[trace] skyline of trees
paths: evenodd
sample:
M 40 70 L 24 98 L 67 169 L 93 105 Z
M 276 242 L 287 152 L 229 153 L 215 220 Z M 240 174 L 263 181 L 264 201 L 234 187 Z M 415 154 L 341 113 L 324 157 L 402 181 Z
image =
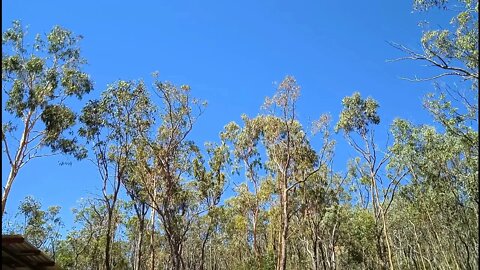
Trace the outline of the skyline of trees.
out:
M 108 86 L 97 99 L 88 101 L 77 115 L 64 102 L 72 96 L 80 97 L 92 90 L 91 78 L 80 69 L 85 62 L 79 54 L 78 39 L 69 31 L 57 26 L 44 38 L 38 37 L 32 48 L 24 48 L 22 26 L 17 22 L 2 35 L 2 48 L 9 53 L 2 54 L 2 87 L 8 96 L 5 109 L 17 122 L 2 123 L 2 147 L 11 168 L 2 198 L 2 219 L 10 188 L 19 170 L 31 159 L 61 153 L 88 160 L 98 171 L 98 180 L 102 187 L 101 193 L 82 200 L 74 211 L 75 224 L 63 237 L 59 232 L 63 225 L 59 212 L 60 206 L 52 206 L 45 210 L 35 198 L 29 196 L 22 201 L 13 221 L 3 222 L 2 233 L 18 233 L 53 257 L 59 265 L 67 269 L 316 269 L 478 269 L 479 239 L 478 148 L 478 1 L 458 1 L 462 8 L 452 20 L 452 29 L 428 30 L 421 36 L 422 51 L 418 52 L 399 44 L 391 43 L 406 56 L 395 60 L 412 60 L 431 65 L 439 73 L 427 78 L 414 78 L 413 81 L 431 80 L 436 88 L 425 97 L 423 105 L 435 124 L 415 123 L 399 118 L 395 119 L 386 133 L 393 139 L 388 145 L 380 147 L 376 136 L 382 115 L 378 113 L 379 103 L 372 97 L 364 97 L 357 91 L 338 102 L 342 109 L 336 124 L 327 111 L 309 129 L 298 119 L 300 86 L 293 76 L 286 76 L 255 117 L 241 116 L 241 123 L 229 122 L 210 143 L 193 141 L 189 135 L 204 111 L 207 103 L 195 98 L 189 86 L 160 81 L 158 74 L 153 74 L 154 84 L 150 88 L 142 81 L 118 81 Z M 355 158 L 344 161 L 343 170 L 334 166 L 335 146 L 334 133 L 340 133 L 356 154 Z M 413 9 L 445 8 L 452 4 L 446 1 L 415 0 Z M 234 184 L 232 197 L 224 196 L 229 183 Z M 232 179 L 243 179 L 244 183 L 235 183 Z M 21 138 L 14 140 L 20 130 Z

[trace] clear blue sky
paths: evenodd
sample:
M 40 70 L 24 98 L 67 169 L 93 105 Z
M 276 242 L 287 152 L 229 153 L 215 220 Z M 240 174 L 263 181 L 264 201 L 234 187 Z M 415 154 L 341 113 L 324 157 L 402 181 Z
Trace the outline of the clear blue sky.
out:
M 266 96 L 270 96 L 276 91 L 272 82 L 282 80 L 286 74 L 295 76 L 302 89 L 298 110 L 303 124 L 307 129 L 310 122 L 326 112 L 331 113 L 336 123 L 341 107 L 341 99 L 355 91 L 379 100 L 382 123 L 377 130 L 379 142 L 384 144 L 389 125 L 395 117 L 402 117 L 418 123 L 427 123 L 431 121 L 421 104 L 423 95 L 432 89 L 431 83 L 411 83 L 398 78 L 424 74 L 427 70 L 418 63 L 408 62 L 387 63 L 386 60 L 398 57 L 402 54 L 386 43 L 394 40 L 418 50 L 421 30 L 417 25 L 419 21 L 433 18 L 445 26 L 449 19 L 443 15 L 412 13 L 412 1 L 261 1 L 40 1 L 6 0 L 2 2 L 2 32 L 11 26 L 11 20 L 18 19 L 29 26 L 29 34 L 46 33 L 55 25 L 60 25 L 84 36 L 81 46 L 83 55 L 89 62 L 85 69 L 95 82 L 95 90 L 81 102 L 97 98 L 106 85 L 117 80 L 143 79 L 150 83 L 152 71 L 159 71 L 161 79 L 178 84 L 190 84 L 194 96 L 208 101 L 209 106 L 195 127 L 191 138 L 201 145 L 206 141 L 217 141 L 219 133 L 225 124 L 233 120 L 239 122 L 242 112 L 255 117 Z M 43 206 L 62 205 L 61 215 L 68 229 L 72 224 L 71 208 L 76 206 L 79 199 L 99 193 L 101 184 L 94 167 L 86 161 L 74 162 L 72 166 L 58 166 L 59 162 L 67 157 L 34 160 L 20 171 L 10 194 L 6 212 L 16 213 L 19 201 L 29 194 L 42 201 Z M 355 155 L 338 135 L 335 163 L 338 170 L 344 170 L 347 159 Z M 9 169 L 7 160 L 2 156 L 2 181 L 6 180 Z M 319 137 L 312 144 L 318 145 Z M 8 118 L 2 115 L 2 121 Z

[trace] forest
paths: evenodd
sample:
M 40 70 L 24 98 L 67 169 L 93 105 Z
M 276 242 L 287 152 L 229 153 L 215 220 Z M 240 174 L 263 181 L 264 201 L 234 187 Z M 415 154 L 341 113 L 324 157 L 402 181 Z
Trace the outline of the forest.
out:
M 85 60 L 80 53 L 79 36 L 58 25 L 45 35 L 37 35 L 31 47 L 26 45 L 27 34 L 21 22 L 15 21 L 2 35 L 2 89 L 7 97 L 2 103 L 2 113 L 9 116 L 9 122 L 2 117 L 2 164 L 8 163 L 10 170 L 2 173 L 2 234 L 19 234 L 51 257 L 64 269 L 200 269 L 315 269 L 479 269 L 478 104 L 478 1 L 414 0 L 413 12 L 427 12 L 432 9 L 455 11 L 448 29 L 430 29 L 418 37 L 421 47 L 420 51 L 395 43 L 389 43 L 404 55 L 392 61 L 410 61 L 434 70 L 435 74 L 424 78 L 411 77 L 412 82 L 431 81 L 432 89 L 420 105 L 429 113 L 433 124 L 419 124 L 397 117 L 387 131 L 377 129 L 382 117 L 377 113 L 381 105 L 372 97 L 353 92 L 337 102 L 342 109 L 337 122 L 327 112 L 311 124 L 299 122 L 298 113 L 303 109 L 296 105 L 301 93 L 301 83 L 289 75 L 282 80 L 254 117 L 241 115 L 242 121 L 229 123 L 209 142 L 192 141 L 191 132 L 207 107 L 207 103 L 195 94 L 193 87 L 162 81 L 161 76 L 154 72 L 152 87 L 141 80 L 119 80 L 110 84 L 96 100 L 79 100 L 93 90 L 92 75 L 84 71 Z M 87 195 L 73 211 L 75 225 L 61 234 L 62 219 L 59 206 L 43 206 L 37 198 L 28 196 L 22 201 L 14 219 L 3 220 L 9 194 L 15 192 L 15 179 L 25 166 L 57 154 L 70 156 L 77 160 L 89 160 L 96 170 L 101 192 Z M 333 166 L 337 143 L 332 134 L 340 134 L 356 154 L 355 158 L 343 161 L 346 166 L 340 171 Z M 380 132 L 389 132 L 389 145 L 378 144 L 376 135 Z M 68 105 L 74 100 L 82 104 L 82 111 L 75 111 Z M 239 184 L 229 184 L 232 179 L 241 179 Z M 233 189 L 233 196 L 226 196 L 227 189 Z M 313 147 L 313 140 L 320 143 L 320 147 Z

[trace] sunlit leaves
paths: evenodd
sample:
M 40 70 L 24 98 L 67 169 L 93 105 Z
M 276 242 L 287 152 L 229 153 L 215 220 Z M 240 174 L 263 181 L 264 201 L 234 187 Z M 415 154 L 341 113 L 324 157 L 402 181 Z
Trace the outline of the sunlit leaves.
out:
M 41 119 L 45 123 L 46 129 L 46 135 L 45 140 L 47 143 L 52 142 L 59 138 L 61 132 L 66 129 L 72 126 L 75 122 L 75 116 L 73 112 L 67 107 L 63 105 L 51 105 L 46 107 L 42 113 Z
M 19 56 L 17 55 L 12 55 L 14 56 L 9 56 L 2 58 L 2 74 L 4 73 L 8 73 L 2 76 L 7 76 L 7 74 L 10 74 L 18 71 L 22 68 L 21 64 L 21 60 Z
M 69 96 L 75 95 L 80 99 L 85 93 L 89 93 L 93 89 L 93 85 L 89 78 L 89 76 L 85 73 L 74 69 L 64 68 L 63 71 L 63 75 L 61 79 L 61 84 L 65 90 L 65 94 Z
M 24 83 L 20 80 L 16 79 L 13 83 L 12 87 L 9 93 L 9 99 L 7 100 L 5 109 L 10 113 L 15 114 L 15 116 L 19 118 L 23 117 L 25 108 L 27 107 L 25 102 L 24 101 L 25 91 L 25 87 Z
M 2 56 L 2 79 L 7 96 L 5 110 L 21 121 L 26 121 L 26 126 L 35 125 L 37 119 L 35 115 L 39 116 L 45 125 L 44 137 L 36 137 L 43 142 L 37 146 L 49 145 L 53 151 L 65 151 L 70 152 L 78 147 L 73 145 L 75 138 L 67 139 L 62 135 L 73 126 L 76 120 L 75 114 L 64 104 L 64 99 L 68 96 L 75 95 L 79 98 L 93 89 L 93 85 L 88 75 L 80 70 L 80 66 L 84 61 L 80 56 L 78 46 L 78 39 L 69 31 L 57 26 L 47 35 L 46 40 L 39 35 L 36 36 L 33 48 L 28 46 L 24 30 L 19 21 L 14 21 L 13 26 L 5 31 L 2 38 L 2 47 L 5 52 Z M 51 49 L 47 51 L 44 47 L 45 42 L 49 42 Z M 32 127 L 25 131 L 29 133 L 33 131 Z M 63 57 L 65 52 L 69 52 L 67 57 Z M 28 115 L 27 119 L 21 119 Z
M 32 56 L 25 64 L 25 68 L 27 72 L 34 74 L 37 74 L 43 71 L 44 67 L 44 60 L 36 56 Z
M 425 31 L 421 40 L 425 56 L 422 60 L 426 60 L 439 68 L 451 71 L 450 75 L 459 75 L 472 81 L 473 88 L 478 89 L 478 34 L 478 0 L 469 1 L 456 1 L 455 4 L 451 4 L 447 1 L 416 0 L 413 7 L 419 10 L 427 10 L 432 7 L 439 7 L 449 9 L 454 6 L 454 10 L 460 10 L 450 21 L 451 29 L 429 30 Z
M 414 9 L 417 10 L 427 10 L 433 7 L 444 8 L 446 8 L 446 3 L 447 5 L 448 0 L 415 0 L 414 3 Z
M 55 253 L 55 246 L 60 236 L 59 229 L 64 225 L 59 215 L 60 213 L 60 206 L 51 206 L 44 211 L 40 202 L 33 197 L 27 196 L 20 203 L 16 217 L 18 222 L 16 227 L 7 228 L 8 230 L 12 230 L 14 234 L 21 234 L 31 243 L 36 247 L 47 252 L 47 253 L 51 255 Z
M 289 117 L 294 118 L 295 104 L 300 94 L 300 87 L 297 83 L 296 79 L 292 76 L 286 76 L 278 86 L 276 93 L 271 98 L 267 97 L 263 105 L 263 108 L 268 109 L 270 108 L 274 110 L 276 107 L 282 110 L 282 115 L 285 117 Z
M 363 136 L 368 132 L 371 125 L 376 125 L 380 123 L 380 118 L 377 113 L 377 110 L 379 106 L 377 102 L 371 98 L 363 99 L 360 95 L 360 93 L 356 92 L 350 97 L 345 97 L 342 101 L 344 108 L 341 113 L 339 121 L 335 127 L 335 131 L 344 130 L 345 133 L 356 132 Z

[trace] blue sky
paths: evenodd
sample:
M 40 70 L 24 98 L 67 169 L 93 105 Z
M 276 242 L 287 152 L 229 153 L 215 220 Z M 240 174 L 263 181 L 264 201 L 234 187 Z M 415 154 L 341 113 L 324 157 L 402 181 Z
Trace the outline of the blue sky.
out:
M 287 75 L 295 76 L 302 89 L 298 105 L 300 119 L 306 128 L 323 113 L 329 112 L 336 123 L 341 107 L 341 99 L 356 90 L 379 101 L 382 122 L 377 131 L 378 142 L 384 145 L 389 126 L 395 117 L 405 118 L 417 123 L 430 123 L 431 119 L 421 105 L 424 94 L 432 90 L 431 83 L 414 83 L 399 79 L 428 73 L 428 69 L 415 62 L 389 63 L 385 61 L 403 55 L 386 42 L 393 41 L 418 49 L 421 31 L 417 24 L 424 19 L 433 20 L 446 27 L 450 17 L 438 12 L 412 13 L 411 1 L 301 1 L 42 1 L 4 0 L 2 4 L 2 32 L 11 26 L 11 21 L 17 19 L 29 27 L 29 34 L 46 33 L 55 25 L 60 25 L 84 36 L 81 46 L 83 55 L 89 62 L 85 69 L 94 81 L 95 90 L 83 99 L 75 110 L 80 111 L 80 105 L 90 99 L 97 98 L 107 85 L 120 79 L 127 80 L 143 79 L 151 85 L 151 72 L 159 71 L 160 79 L 179 84 L 189 84 L 195 97 L 208 101 L 209 106 L 194 128 L 191 138 L 201 145 L 206 141 L 216 141 L 224 125 L 231 121 L 239 122 L 242 112 L 252 117 L 258 114 L 266 96 L 271 96 L 275 90 L 274 81 L 279 82 Z M 32 195 L 42 202 L 43 206 L 62 205 L 62 217 L 68 228 L 73 224 L 71 210 L 80 198 L 99 194 L 101 185 L 95 169 L 88 161 L 75 162 L 70 166 L 59 166 L 58 162 L 69 158 L 56 157 L 34 160 L 22 169 L 13 185 L 7 204 L 7 212 L 15 214 L 19 202 L 27 195 Z M 347 159 L 355 155 L 338 135 L 335 165 L 340 170 L 344 170 Z M 6 180 L 10 168 L 2 155 L 2 181 Z M 318 146 L 319 138 L 313 138 L 312 144 Z M 2 122 L 9 117 L 2 113 Z

